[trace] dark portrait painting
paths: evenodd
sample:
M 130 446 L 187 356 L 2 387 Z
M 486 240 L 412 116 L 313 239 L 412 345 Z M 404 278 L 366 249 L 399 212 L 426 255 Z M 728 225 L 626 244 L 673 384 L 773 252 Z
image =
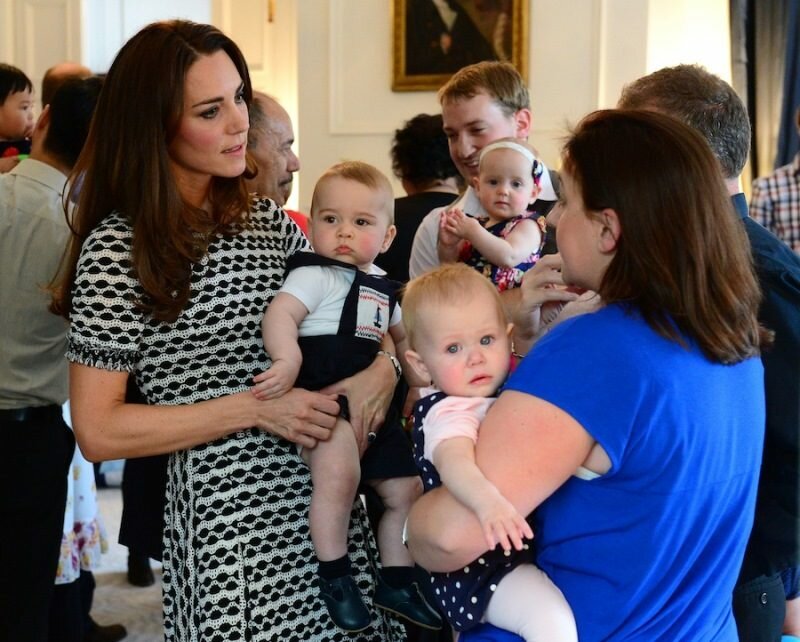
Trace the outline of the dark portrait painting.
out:
M 513 63 L 522 74 L 526 76 L 527 46 L 527 0 L 394 0 L 394 68 L 393 87 L 394 91 L 436 90 L 460 67 L 484 60 L 505 60 Z

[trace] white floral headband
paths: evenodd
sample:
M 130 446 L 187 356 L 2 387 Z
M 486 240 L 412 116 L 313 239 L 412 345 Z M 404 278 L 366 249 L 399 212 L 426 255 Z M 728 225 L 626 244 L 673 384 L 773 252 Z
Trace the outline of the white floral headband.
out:
M 482 162 L 485 155 L 491 151 L 498 149 L 510 149 L 516 151 L 525 157 L 532 165 L 532 175 L 535 183 L 538 187 L 543 171 L 543 166 L 533 152 L 525 146 L 513 141 L 496 141 L 482 148 L 479 157 L 479 162 Z

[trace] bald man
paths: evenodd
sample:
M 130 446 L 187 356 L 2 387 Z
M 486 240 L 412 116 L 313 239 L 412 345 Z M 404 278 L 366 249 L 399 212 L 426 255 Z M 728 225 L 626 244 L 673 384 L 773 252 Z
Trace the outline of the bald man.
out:
M 42 80 L 41 97 L 42 107 L 50 104 L 57 90 L 66 79 L 71 78 L 85 79 L 93 75 L 90 69 L 78 63 L 66 61 L 55 65 L 47 70 Z
M 273 98 L 261 92 L 254 91 L 249 113 L 250 127 L 248 134 L 248 150 L 258 166 L 258 173 L 255 178 L 246 180 L 249 192 L 255 192 L 274 200 L 294 220 L 304 233 L 308 236 L 308 221 L 306 215 L 284 208 L 291 193 L 293 184 L 293 174 L 300 169 L 299 159 L 293 151 L 294 135 L 291 119 L 285 109 Z
M 250 107 L 250 128 L 248 136 L 248 149 L 258 165 L 258 175 L 247 182 L 249 190 L 267 196 L 281 206 L 285 205 L 292 191 L 293 175 L 300 167 L 299 160 L 292 149 L 294 142 L 294 135 L 292 123 L 287 112 L 276 100 L 261 92 L 254 92 L 253 101 Z

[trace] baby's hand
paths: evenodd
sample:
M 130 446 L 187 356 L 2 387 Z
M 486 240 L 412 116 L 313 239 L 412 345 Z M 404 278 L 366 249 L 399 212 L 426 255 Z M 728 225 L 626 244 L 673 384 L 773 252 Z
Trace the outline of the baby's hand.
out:
M 480 223 L 474 218 L 465 214 L 462 210 L 455 208 L 448 212 L 447 223 L 447 229 L 460 238 L 469 240 L 477 227 L 480 227 Z
M 277 398 L 282 396 L 292 388 L 297 377 L 299 369 L 288 362 L 284 360 L 275 360 L 270 369 L 254 377 L 254 381 L 256 384 L 252 389 L 253 394 L 260 400 L 268 400 Z
M 438 242 L 442 245 L 448 247 L 454 247 L 461 241 L 461 237 L 453 228 L 450 222 L 452 212 L 459 212 L 458 208 L 453 210 L 443 211 L 440 216 L 439 233 Z
M 533 539 L 533 533 L 531 527 L 508 500 L 498 493 L 493 500 L 478 508 L 477 515 L 481 523 L 485 537 L 490 549 L 494 549 L 499 542 L 504 551 L 509 551 L 513 548 L 517 550 L 522 550 L 524 544 L 523 539 Z

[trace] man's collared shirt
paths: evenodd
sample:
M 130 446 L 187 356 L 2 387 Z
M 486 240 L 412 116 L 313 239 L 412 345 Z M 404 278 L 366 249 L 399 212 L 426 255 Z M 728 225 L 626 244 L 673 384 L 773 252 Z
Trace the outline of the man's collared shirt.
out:
M 750 216 L 784 242 L 796 253 L 800 255 L 800 152 L 790 164 L 780 167 L 768 176 L 756 179 L 753 184 L 753 191 L 750 206 Z
M 64 403 L 68 395 L 68 366 L 65 358 L 67 322 L 48 311 L 50 297 L 46 288 L 56 273 L 70 233 L 65 218 L 62 196 L 67 180 L 64 174 L 49 165 L 33 159 L 25 159 L 11 171 L 0 175 L 0 337 L 0 410 Z

